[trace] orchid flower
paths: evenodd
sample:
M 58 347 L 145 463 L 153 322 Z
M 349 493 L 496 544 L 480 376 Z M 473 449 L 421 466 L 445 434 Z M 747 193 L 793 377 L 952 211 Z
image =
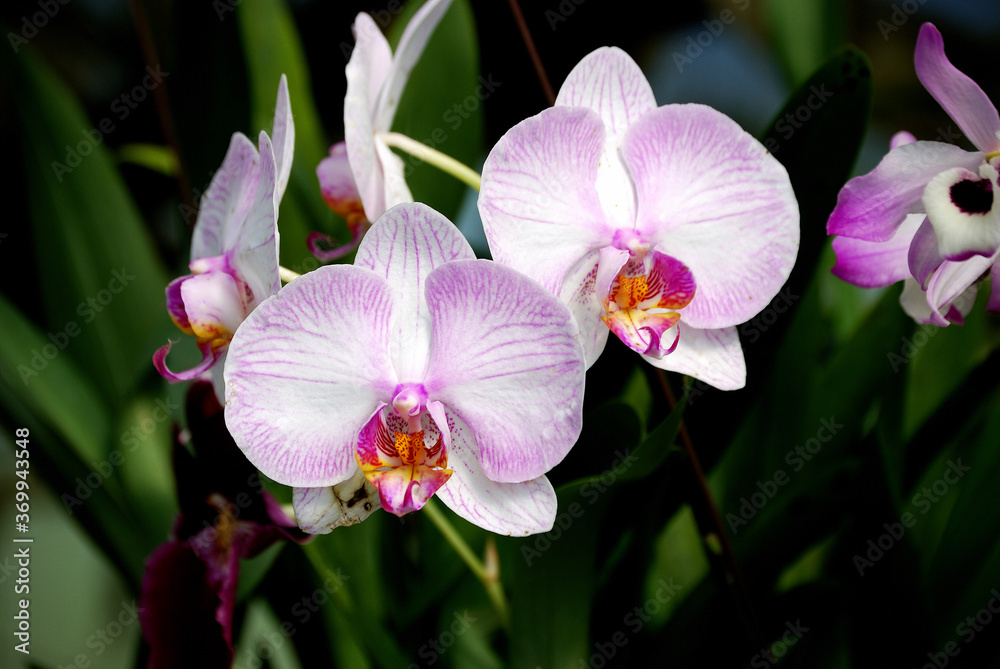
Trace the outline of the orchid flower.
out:
M 173 530 L 174 539 L 160 546 L 148 559 L 141 589 L 140 622 L 151 651 L 150 667 L 184 666 L 197 657 L 197 667 L 231 667 L 233 656 L 233 618 L 236 601 L 240 559 L 253 557 L 277 541 L 290 540 L 300 543 L 308 539 L 262 486 L 259 475 L 241 454 L 226 429 L 221 407 L 209 382 L 197 382 L 188 391 L 186 411 L 190 433 L 175 444 L 174 457 L 180 512 Z M 195 452 L 189 452 L 182 441 L 190 440 Z
M 903 308 L 918 322 L 938 324 L 961 323 L 974 304 L 979 279 L 992 272 L 992 293 L 986 309 L 1000 312 L 1000 216 L 998 176 L 1000 165 L 1000 114 L 978 85 L 952 65 L 945 55 L 941 33 L 929 22 L 921 27 L 915 51 L 915 68 L 919 80 L 978 150 L 970 152 L 944 142 L 918 141 L 905 132 L 895 136 L 890 151 L 872 172 L 852 179 L 842 189 L 827 225 L 828 234 L 839 235 L 832 243 L 838 258 L 832 272 L 845 281 L 864 287 L 879 287 L 905 280 L 901 301 Z
M 581 432 L 585 365 L 575 322 L 567 307 L 530 278 L 489 261 L 477 260 L 467 242 L 447 219 L 425 205 L 413 203 L 394 206 L 377 221 L 359 245 L 354 265 L 328 265 L 295 280 L 253 311 L 233 339 L 226 364 L 226 424 L 248 459 L 274 480 L 294 487 L 295 514 L 309 531 L 323 531 L 321 519 L 339 516 L 354 492 L 365 499 L 364 484 L 374 487 L 383 509 L 400 516 L 418 509 L 435 493 L 457 514 L 486 530 L 518 536 L 549 530 L 556 516 L 556 496 L 544 473 L 562 460 Z
M 233 334 L 249 313 L 262 301 L 279 290 L 277 212 L 290 175 L 294 144 L 294 130 L 286 79 L 283 74 L 279 83 L 272 140 L 263 130 L 259 136 L 259 151 L 243 133 L 234 133 L 224 160 L 203 197 L 192 237 L 190 274 L 174 280 L 166 287 L 167 309 L 172 320 L 184 333 L 196 335 L 202 361 L 189 370 L 174 373 L 166 366 L 166 357 L 174 342 L 170 342 L 156 351 L 152 359 L 156 368 L 169 382 L 192 380 L 214 367 L 213 375 L 218 395 L 221 399 L 222 362 Z
M 450 6 L 451 0 L 429 0 L 414 15 L 404 30 L 395 54 L 371 17 L 365 13 L 359 13 L 354 23 L 355 45 L 346 69 L 347 89 L 344 106 L 345 140 L 331 147 L 330 154 L 316 169 L 323 196 L 328 205 L 343 218 L 352 234 L 352 242 L 339 249 L 323 250 L 318 243 L 330 241 L 318 232 L 310 238 L 310 246 L 316 256 L 326 260 L 339 257 L 356 246 L 369 224 L 396 204 L 414 201 L 405 180 L 403 162 L 389 147 L 381 135 L 389 132 L 405 85 L 431 34 Z
M 724 390 L 745 385 L 745 363 L 735 326 L 757 314 L 772 299 L 789 275 L 799 246 L 798 210 L 787 173 L 763 146 L 729 118 L 706 106 L 696 104 L 656 106 L 652 90 L 636 63 L 618 48 L 601 48 L 585 57 L 567 76 L 553 107 L 516 125 L 501 138 L 484 165 L 479 207 L 493 258 L 531 276 L 568 303 L 580 325 L 588 367 L 602 353 L 610 330 L 653 366 L 692 375 Z

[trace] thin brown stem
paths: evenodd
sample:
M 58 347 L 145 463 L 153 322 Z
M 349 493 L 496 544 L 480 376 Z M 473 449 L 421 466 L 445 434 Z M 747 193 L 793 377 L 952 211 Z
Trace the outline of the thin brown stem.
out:
M 554 105 L 556 97 L 536 48 L 532 37 L 521 10 L 518 0 L 509 0 L 512 12 L 517 23 L 526 47 L 533 64 L 547 100 L 550 106 Z
M 691 465 L 705 506 L 713 526 L 710 532 L 701 531 L 704 541 L 713 552 L 721 548 L 721 556 L 726 570 L 725 579 L 730 588 L 735 587 L 744 609 L 745 622 L 754 638 L 761 647 L 765 645 L 757 615 L 730 539 L 724 527 L 721 517 L 685 424 L 682 420 L 679 427 L 681 443 Z M 675 409 L 677 402 L 664 371 L 657 368 L 656 373 L 671 410 Z M 713 546 L 712 535 L 717 537 L 718 546 Z
M 194 205 L 192 189 L 181 156 L 177 140 L 165 81 L 160 81 L 152 90 L 159 120 L 166 144 L 175 155 L 177 162 L 177 181 L 183 203 L 193 209 Z M 148 68 L 158 69 L 161 65 L 146 15 L 140 0 L 128 0 L 144 60 Z

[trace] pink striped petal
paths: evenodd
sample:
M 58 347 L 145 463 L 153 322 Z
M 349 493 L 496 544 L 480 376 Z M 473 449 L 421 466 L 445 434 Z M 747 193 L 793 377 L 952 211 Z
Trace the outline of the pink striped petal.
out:
M 389 131 L 404 88 L 412 70 L 418 61 L 431 35 L 450 6 L 452 0 L 428 0 L 412 17 L 404 30 L 383 81 L 374 109 L 373 119 L 374 125 L 378 132 Z
M 167 311 L 171 319 L 179 329 L 188 334 L 194 334 L 184 308 L 183 299 L 181 293 L 181 284 L 192 276 L 190 274 L 177 278 L 169 283 L 165 290 Z
M 426 291 L 432 324 L 431 358 L 424 384 L 429 395 L 452 409 L 474 432 L 484 473 L 495 481 L 518 482 L 536 478 L 561 461 L 578 437 L 582 423 L 582 407 L 585 364 L 576 325 L 567 307 L 534 281 L 506 267 L 486 260 L 455 261 L 441 266 L 427 277 Z
M 549 531 L 552 527 L 556 516 L 557 502 L 555 493 L 547 478 L 542 476 L 520 483 L 498 483 L 485 475 L 477 457 L 478 449 L 476 439 L 469 427 L 452 410 L 447 410 L 448 424 L 453 439 L 448 461 L 454 474 L 437 493 L 442 502 L 458 515 L 483 529 L 503 535 L 522 536 Z
M 162 377 L 172 383 L 192 380 L 198 378 L 212 367 L 216 362 L 221 353 L 212 346 L 212 342 L 199 340 L 197 344 L 199 350 L 202 354 L 202 360 L 192 368 L 181 372 L 173 372 L 166 366 L 166 357 L 175 342 L 171 341 L 154 352 L 153 359 L 154 367 Z M 226 349 L 221 349 L 222 354 Z
M 536 279 L 552 293 L 561 293 L 564 278 L 591 252 L 611 244 L 614 232 L 606 223 L 595 186 L 604 140 L 604 127 L 599 117 L 591 110 L 554 107 L 523 121 L 507 132 L 491 151 L 485 163 L 478 205 L 493 259 Z
M 944 54 L 943 37 L 933 24 L 926 23 L 921 26 L 914 55 L 916 73 L 922 84 L 979 150 L 989 154 L 1000 150 L 1000 117 L 996 108 L 979 86 L 970 78 L 953 66 Z
M 799 240 L 799 217 L 797 204 L 785 169 L 760 143 L 726 116 L 707 106 L 692 104 L 661 106 L 631 126 L 622 151 L 635 181 L 638 205 L 636 231 L 658 251 L 681 261 L 692 271 L 698 292 L 683 314 L 686 322 L 694 328 L 721 328 L 744 322 L 766 306 L 787 279 L 796 258 Z
M 890 240 L 907 215 L 925 211 L 921 200 L 926 184 L 939 173 L 955 167 L 964 167 L 971 170 L 977 169 L 984 157 L 982 153 L 966 151 L 954 145 L 938 142 L 920 141 L 902 144 L 890 151 L 870 173 L 851 179 L 838 193 L 838 202 L 827 223 L 827 234 L 848 236 L 869 241 L 885 241 Z
M 618 228 L 630 228 L 634 225 L 636 208 L 634 187 L 627 168 L 621 157 L 623 139 L 629 127 L 647 113 L 656 108 L 656 102 L 649 84 L 641 70 L 628 54 L 615 47 L 603 47 L 589 54 L 574 67 L 561 87 L 555 103 L 557 106 L 584 107 L 596 112 L 602 119 L 606 134 L 598 169 L 596 185 L 606 219 Z
M 322 267 L 299 278 L 257 307 L 242 325 L 232 341 L 225 370 L 227 427 L 250 461 L 267 476 L 283 484 L 302 487 L 319 487 L 341 483 L 353 474 L 357 435 L 380 401 L 388 401 L 397 381 L 387 356 L 395 312 L 390 289 L 383 278 L 359 267 L 339 265 Z
M 280 289 L 276 196 L 276 171 L 275 158 L 270 141 L 266 133 L 262 131 L 259 136 L 259 179 L 253 204 L 239 230 L 238 237 L 232 250 L 231 263 L 248 286 L 254 299 L 248 306 L 249 310 Z
M 676 348 L 671 354 L 659 359 L 644 355 L 643 358 L 653 366 L 694 377 L 722 390 L 734 390 L 744 387 L 746 378 L 746 367 L 736 328 L 732 327 L 719 329 L 704 330 L 691 327 L 682 319 L 678 326 L 678 339 Z
M 232 138 L 223 163 L 213 177 L 209 187 L 203 196 L 191 243 L 191 260 L 222 255 L 234 249 L 240 227 L 253 205 L 258 181 L 259 159 L 257 149 L 246 136 L 236 132 Z
M 343 141 L 330 147 L 329 155 L 320 162 L 316 169 L 322 197 L 330 208 L 343 218 L 350 229 L 355 230 L 365 219 L 365 213 L 348 159 L 346 145 Z
M 359 13 L 354 24 L 356 42 L 349 62 L 346 68 L 347 88 L 344 105 L 345 141 L 350 164 L 365 211 L 370 221 L 376 219 L 385 209 L 383 176 L 375 145 L 373 116 L 379 91 L 391 65 L 392 57 L 389 45 L 372 18 L 364 13 Z
M 429 315 L 424 293 L 424 286 L 427 276 L 436 268 L 452 260 L 474 259 L 475 255 L 468 243 L 455 226 L 444 216 L 421 202 L 397 205 L 385 213 L 366 234 L 357 251 L 355 266 L 365 268 L 384 278 L 391 289 L 397 315 L 391 353 L 394 367 L 401 379 L 416 382 L 423 378 L 428 360 L 429 332 Z
M 832 243 L 837 259 L 831 271 L 838 278 L 858 286 L 869 288 L 886 286 L 901 280 L 910 275 L 907 259 L 908 250 L 920 223 L 927 218 L 921 214 L 913 214 L 908 216 L 890 240 L 883 242 L 875 242 L 844 236 L 837 236 Z

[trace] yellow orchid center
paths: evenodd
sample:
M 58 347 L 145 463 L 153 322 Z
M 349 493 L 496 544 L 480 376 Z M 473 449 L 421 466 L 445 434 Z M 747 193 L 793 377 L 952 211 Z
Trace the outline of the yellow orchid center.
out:
M 395 432 L 395 447 L 400 459 L 404 465 L 412 465 L 423 459 L 421 456 L 425 447 L 423 438 L 424 434 L 423 430 L 411 434 L 407 434 L 399 432 Z
M 645 276 L 628 277 L 620 274 L 618 278 L 619 286 L 616 292 L 614 299 L 619 308 L 624 309 L 635 308 L 646 296 L 648 289 L 647 281 Z

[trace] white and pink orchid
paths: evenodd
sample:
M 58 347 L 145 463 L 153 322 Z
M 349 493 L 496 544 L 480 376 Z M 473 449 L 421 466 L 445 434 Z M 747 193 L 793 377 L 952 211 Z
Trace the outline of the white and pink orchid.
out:
M 413 68 L 419 59 L 432 33 L 450 6 L 451 0 L 429 0 L 414 15 L 404 30 L 395 55 L 373 19 L 367 13 L 359 13 L 354 23 L 355 45 L 346 69 L 347 89 L 344 106 L 345 140 L 331 147 L 330 155 L 317 166 L 317 174 L 324 199 L 331 208 L 344 218 L 353 236 L 352 244 L 330 251 L 317 251 L 315 236 L 311 241 L 314 252 L 325 259 L 338 257 L 355 246 L 368 227 L 368 221 L 374 221 L 393 205 L 414 201 L 405 180 L 403 160 L 393 153 L 381 136 L 390 131 L 403 90 Z
M 166 357 L 174 342 L 169 342 L 154 353 L 153 363 L 162 376 L 172 382 L 191 380 L 212 369 L 217 393 L 221 400 L 222 365 L 230 340 L 247 315 L 261 302 L 280 288 L 278 257 L 277 217 L 279 204 L 288 182 L 294 149 L 294 129 L 286 79 L 283 74 L 279 83 L 273 130 L 274 141 L 262 130 L 259 136 L 259 151 L 246 136 L 238 132 L 234 134 L 224 160 L 203 197 L 192 237 L 190 274 L 173 280 L 165 289 L 169 316 L 184 333 L 196 335 L 202 361 L 187 371 L 173 372 L 166 366 Z
M 1000 114 L 978 85 L 952 65 L 945 55 L 941 33 L 929 22 L 921 27 L 915 51 L 915 70 L 920 81 L 978 150 L 971 152 L 947 143 L 915 140 L 908 132 L 895 135 L 890 151 L 872 172 L 852 179 L 842 188 L 827 227 L 829 234 L 838 236 L 832 243 L 838 258 L 832 272 L 845 281 L 864 287 L 879 287 L 905 280 L 901 303 L 906 312 L 918 322 L 938 324 L 961 323 L 974 304 L 979 280 L 992 272 L 992 293 L 986 309 L 1000 312 L 1000 187 L 997 174 L 1000 167 Z
M 494 533 L 525 535 L 549 530 L 556 515 L 556 496 L 544 474 L 567 454 L 581 430 L 585 366 L 577 326 L 568 308 L 533 280 L 490 261 L 477 260 L 467 242 L 448 220 L 424 204 L 401 204 L 384 213 L 360 243 L 354 265 L 326 266 L 293 281 L 251 313 L 232 340 L 226 364 L 226 417 L 229 430 L 249 460 L 271 479 L 294 487 L 295 512 L 305 530 L 320 533 L 341 522 L 354 493 L 365 499 L 367 485 L 377 489 L 381 507 L 399 516 L 420 508 L 434 493 L 457 514 Z
M 552 107 L 510 129 L 492 150 L 484 165 L 479 207 L 493 258 L 536 279 L 570 306 L 580 325 L 588 366 L 599 357 L 610 330 L 654 366 L 695 376 L 724 390 L 745 385 L 746 367 L 735 326 L 762 311 L 787 279 L 797 254 L 799 236 L 797 204 L 785 169 L 761 144 L 722 113 L 699 104 L 657 106 L 649 84 L 632 58 L 617 48 L 601 48 L 585 57 L 569 74 Z

